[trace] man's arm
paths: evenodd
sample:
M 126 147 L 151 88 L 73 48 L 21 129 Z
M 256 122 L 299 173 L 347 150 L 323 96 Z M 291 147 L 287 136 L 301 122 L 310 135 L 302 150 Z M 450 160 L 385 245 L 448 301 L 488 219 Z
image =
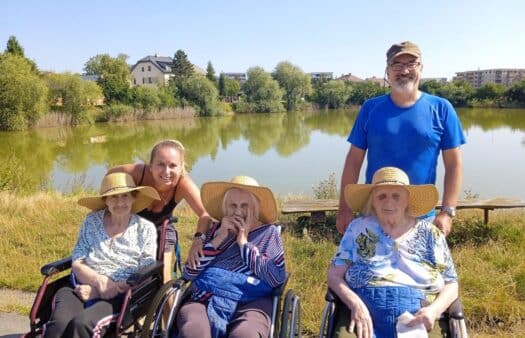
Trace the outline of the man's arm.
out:
M 461 151 L 459 147 L 449 149 L 442 152 L 445 171 L 444 180 L 444 186 L 442 202 L 442 206 L 456 207 L 462 185 L 463 169 L 463 165 Z M 452 219 L 446 212 L 440 212 L 436 217 L 434 221 L 435 225 L 439 227 L 447 236 L 450 233 L 452 224 Z
M 357 183 L 359 175 L 366 151 L 353 145 L 349 149 L 345 162 L 341 179 L 339 209 L 336 220 L 336 228 L 341 235 L 345 232 L 346 228 L 353 217 L 352 212 L 346 203 L 344 197 L 344 189 L 346 185 Z

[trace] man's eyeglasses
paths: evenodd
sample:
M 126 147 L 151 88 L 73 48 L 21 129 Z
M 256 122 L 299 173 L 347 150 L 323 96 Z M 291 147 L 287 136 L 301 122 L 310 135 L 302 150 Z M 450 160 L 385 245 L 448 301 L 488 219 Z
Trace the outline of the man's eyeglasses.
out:
M 400 62 L 396 62 L 391 64 L 390 63 L 390 68 L 395 71 L 400 71 L 406 68 L 411 71 L 416 69 L 422 63 L 418 62 L 412 62 L 404 63 Z

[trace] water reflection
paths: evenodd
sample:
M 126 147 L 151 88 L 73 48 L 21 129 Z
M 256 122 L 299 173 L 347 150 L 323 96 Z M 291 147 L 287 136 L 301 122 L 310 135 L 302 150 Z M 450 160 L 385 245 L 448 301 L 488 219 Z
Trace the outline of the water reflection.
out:
M 198 161 L 211 168 L 199 168 L 198 172 L 215 171 L 228 172 L 218 167 L 235 165 L 238 169 L 259 158 L 264 158 L 272 167 L 287 170 L 298 170 L 286 167 L 287 160 L 302 161 L 304 170 L 322 170 L 310 179 L 326 178 L 329 172 L 326 168 L 333 168 L 334 173 L 340 171 L 348 145 L 344 142 L 354 122 L 356 111 L 323 111 L 314 113 L 237 115 L 233 116 L 140 122 L 121 124 L 100 124 L 75 128 L 53 128 L 24 132 L 0 132 L 0 157 L 5 158 L 16 157 L 17 170 L 23 172 L 28 185 L 38 189 L 45 184 L 64 191 L 72 189 L 69 182 L 74 177 L 87 174 L 95 177 L 93 187 L 107 168 L 118 164 L 149 160 L 149 153 L 153 144 L 161 139 L 174 138 L 179 140 L 188 148 L 187 165 L 190 171 Z M 524 152 L 525 110 L 463 109 L 458 112 L 469 139 L 465 152 L 475 148 L 479 138 L 505 138 L 509 130 L 520 134 L 517 141 L 510 145 L 511 149 L 505 149 L 518 154 Z M 236 163 L 221 163 L 217 156 L 235 150 L 239 153 L 229 155 L 228 162 Z M 319 181 L 308 182 L 303 190 L 309 193 L 311 185 Z M 474 168 L 482 166 L 484 159 L 479 159 L 480 163 L 469 163 Z M 324 166 L 307 163 L 318 160 L 323 162 Z M 286 191 L 286 182 L 281 182 L 282 188 Z M 237 149 L 241 145 L 246 148 L 242 152 Z M 479 161 L 475 158 L 467 156 L 470 161 Z M 338 145 L 334 149 L 329 144 Z M 194 177 L 199 183 L 200 177 Z M 290 188 L 293 193 L 295 188 Z

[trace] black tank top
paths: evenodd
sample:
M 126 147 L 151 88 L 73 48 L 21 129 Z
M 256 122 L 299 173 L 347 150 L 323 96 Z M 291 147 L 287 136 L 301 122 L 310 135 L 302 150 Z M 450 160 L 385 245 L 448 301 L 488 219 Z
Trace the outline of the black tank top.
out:
M 177 204 L 173 197 L 163 208 L 160 212 L 155 212 L 147 208 L 137 213 L 140 216 L 148 220 L 157 225 L 161 224 L 163 220 L 172 215 L 173 211 Z M 146 166 L 144 165 L 140 182 L 136 185 L 142 185 L 142 180 L 143 182 Z

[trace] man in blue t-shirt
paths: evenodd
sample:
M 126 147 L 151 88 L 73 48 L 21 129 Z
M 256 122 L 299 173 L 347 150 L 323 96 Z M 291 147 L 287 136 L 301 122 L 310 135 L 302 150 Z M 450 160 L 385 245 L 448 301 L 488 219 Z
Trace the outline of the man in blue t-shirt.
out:
M 445 169 L 442 208 L 439 214 L 432 213 L 426 216 L 430 219 L 446 234 L 450 232 L 462 181 L 462 162 L 460 146 L 466 142 L 460 122 L 456 112 L 448 100 L 419 91 L 419 84 L 422 68 L 421 52 L 417 44 L 408 41 L 392 45 L 387 52 L 387 66 L 386 71 L 391 89 L 390 94 L 379 96 L 366 101 L 361 108 L 348 139 L 351 144 L 345 163 L 341 180 L 341 193 L 339 209 L 336 221 L 337 230 L 342 234 L 354 216 L 344 200 L 343 193 L 345 185 L 357 182 L 365 155 L 367 155 L 366 183 L 371 183 L 374 171 L 386 166 L 398 167 L 407 173 L 411 184 L 435 184 L 437 160 L 441 150 Z

